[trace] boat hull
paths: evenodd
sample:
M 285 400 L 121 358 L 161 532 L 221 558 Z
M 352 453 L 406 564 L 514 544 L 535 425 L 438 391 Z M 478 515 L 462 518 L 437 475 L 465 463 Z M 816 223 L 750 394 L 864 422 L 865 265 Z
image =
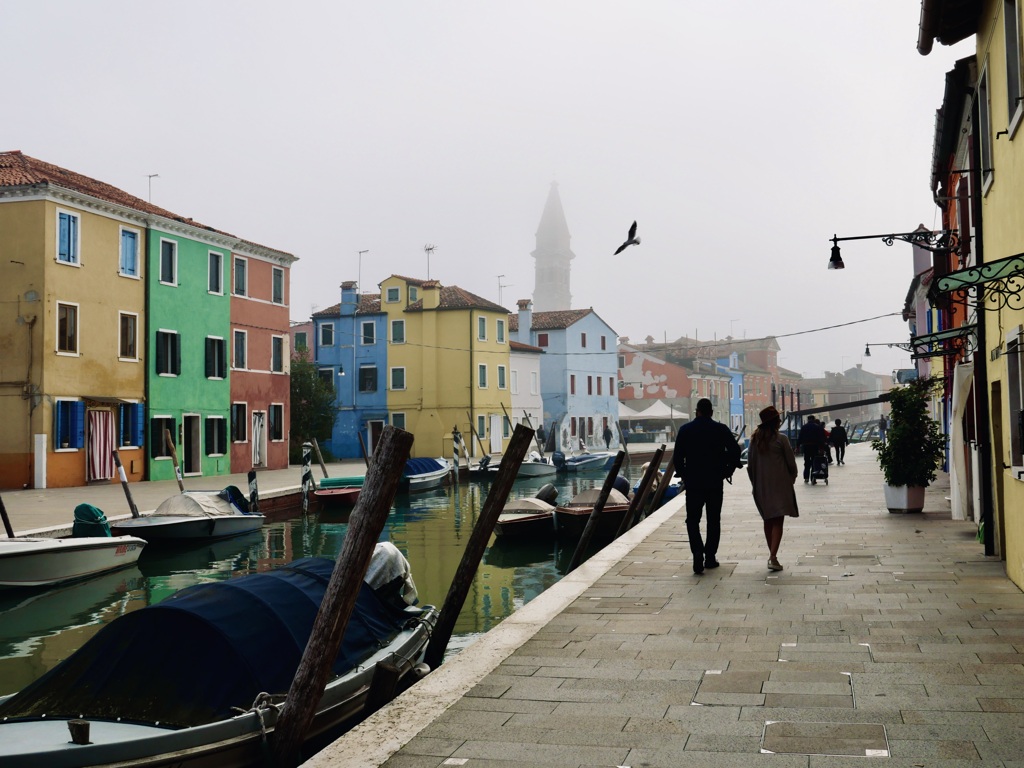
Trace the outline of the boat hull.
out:
M 553 513 L 553 526 L 556 533 L 561 539 L 580 539 L 592 512 L 593 506 L 558 506 Z M 600 539 L 609 539 L 614 538 L 630 505 L 606 505 L 598 517 L 593 536 Z
M 146 543 L 141 537 L 127 536 L 50 539 L 42 538 L 0 539 L 0 587 L 22 587 L 45 586 L 83 579 L 105 572 L 135 565 Z
M 524 461 L 518 470 L 517 477 L 541 477 L 550 476 L 556 474 L 557 469 L 553 464 L 545 462 L 528 462 Z
M 339 487 L 337 488 L 320 488 L 313 493 L 323 506 L 327 508 L 332 508 L 353 506 L 358 501 L 362 487 Z
M 214 517 L 148 515 L 143 517 L 126 519 L 112 524 L 111 528 L 115 535 L 129 535 L 138 537 L 152 543 L 168 543 L 223 538 L 243 534 L 260 528 L 265 518 L 261 515 L 246 515 L 240 514 Z
M 565 460 L 565 471 L 570 472 L 583 472 L 600 471 L 604 469 L 608 463 L 609 459 L 613 458 L 613 454 L 587 454 L 569 458 Z

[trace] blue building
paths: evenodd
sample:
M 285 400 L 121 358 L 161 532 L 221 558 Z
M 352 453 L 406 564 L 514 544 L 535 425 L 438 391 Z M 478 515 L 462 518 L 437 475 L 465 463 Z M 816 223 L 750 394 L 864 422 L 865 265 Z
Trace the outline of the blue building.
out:
M 744 422 L 744 381 L 743 372 L 740 366 L 739 356 L 738 352 L 733 352 L 727 357 L 719 358 L 717 362 L 720 370 L 730 376 L 729 411 L 729 419 L 728 424 L 734 433 L 739 434 L 745 425 L 747 429 L 743 434 L 744 438 L 749 439 L 751 433 L 757 425 L 749 425 Z
M 340 411 L 330 438 L 323 446 L 336 458 L 361 458 L 365 449 L 367 455 L 371 455 L 388 420 L 387 393 L 384 378 L 387 360 L 386 329 L 386 314 L 381 312 L 380 294 L 360 294 L 356 282 L 348 281 L 341 285 L 341 303 L 313 314 L 314 358 L 320 376 L 334 387 Z

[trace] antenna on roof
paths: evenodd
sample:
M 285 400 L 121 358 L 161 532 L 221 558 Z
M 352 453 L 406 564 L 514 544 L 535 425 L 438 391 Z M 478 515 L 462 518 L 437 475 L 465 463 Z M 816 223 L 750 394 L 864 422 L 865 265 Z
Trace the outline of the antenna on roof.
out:
M 424 244 L 424 250 L 427 256 L 427 279 L 430 280 L 430 257 L 436 246 L 432 244 Z
M 158 173 L 152 174 L 147 174 L 148 182 L 148 202 L 152 202 L 152 179 L 160 177 Z

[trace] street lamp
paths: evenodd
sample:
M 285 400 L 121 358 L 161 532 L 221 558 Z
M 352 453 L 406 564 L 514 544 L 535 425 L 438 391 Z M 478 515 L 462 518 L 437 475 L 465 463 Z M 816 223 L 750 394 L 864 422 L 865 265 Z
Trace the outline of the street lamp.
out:
M 845 265 L 841 256 L 839 242 L 854 240 L 879 239 L 888 246 L 892 246 L 895 240 L 900 240 L 920 247 L 932 252 L 944 250 L 955 250 L 958 246 L 958 235 L 957 230 L 942 230 L 934 231 L 921 229 L 913 232 L 847 237 L 840 238 L 833 235 L 831 253 L 827 269 L 844 269 Z
M 870 350 L 870 346 L 886 346 L 890 348 L 896 347 L 905 351 L 910 352 L 914 350 L 914 346 L 911 343 L 897 342 L 891 343 L 870 343 L 866 344 L 864 354 L 865 357 L 871 356 Z

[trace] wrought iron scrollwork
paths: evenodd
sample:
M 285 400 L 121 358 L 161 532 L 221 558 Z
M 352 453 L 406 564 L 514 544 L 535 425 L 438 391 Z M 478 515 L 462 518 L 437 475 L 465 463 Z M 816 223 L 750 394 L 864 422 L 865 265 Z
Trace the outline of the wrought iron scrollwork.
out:
M 1024 308 L 1024 254 L 1019 254 L 1007 258 L 962 269 L 939 278 L 936 282 L 937 293 L 950 295 L 954 300 L 963 302 L 975 309 L 993 311 L 1008 309 L 1019 310 Z M 978 295 L 980 287 L 983 291 L 980 301 Z

